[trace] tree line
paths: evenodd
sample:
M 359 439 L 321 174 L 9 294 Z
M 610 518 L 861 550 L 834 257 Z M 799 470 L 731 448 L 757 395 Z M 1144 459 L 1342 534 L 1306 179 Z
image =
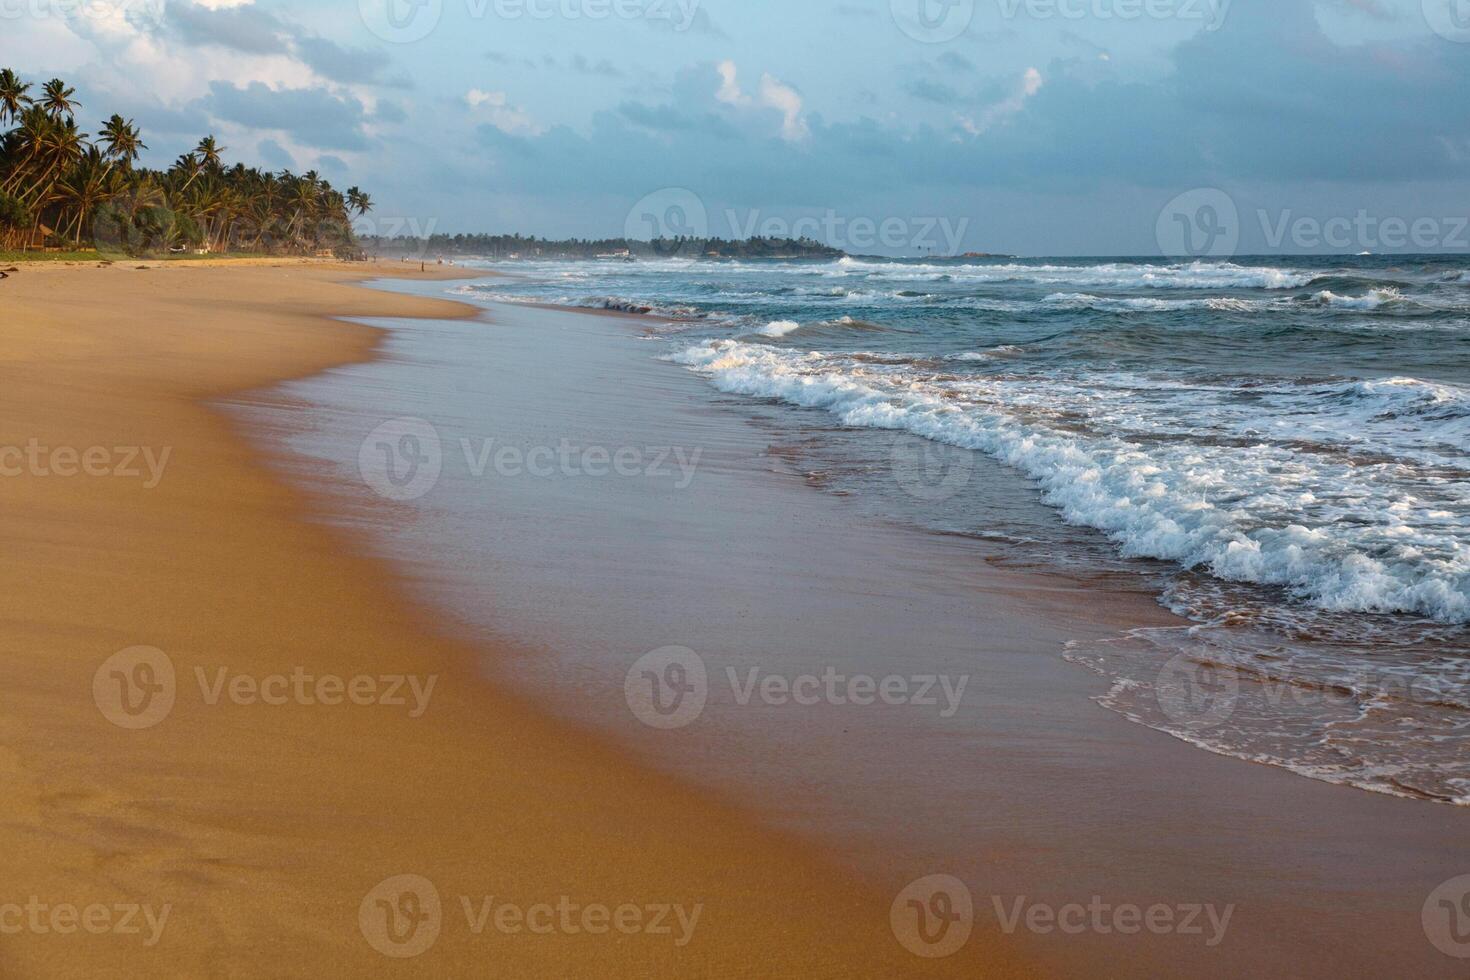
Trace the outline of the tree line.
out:
M 719 258 L 834 259 L 846 254 L 809 238 L 793 239 L 756 237 L 738 240 L 684 237 L 644 241 L 625 239 L 574 239 L 552 240 L 517 234 L 436 234 L 426 237 L 364 237 L 361 243 L 367 253 L 388 256 L 455 256 L 489 258 L 559 258 L 582 259 L 609 258 Z
M 133 254 L 195 250 L 281 254 L 312 254 L 326 250 L 344 258 L 360 254 L 350 221 L 372 209 L 371 198 L 355 186 L 341 193 L 317 173 L 268 172 L 238 163 L 228 167 L 222 158 L 226 149 L 208 135 L 164 171 L 136 166 L 141 152 L 147 148 L 135 123 L 114 113 L 93 137 L 78 128 L 75 90 L 56 78 L 36 90 L 10 69 L 0 69 L 0 249 L 85 248 Z

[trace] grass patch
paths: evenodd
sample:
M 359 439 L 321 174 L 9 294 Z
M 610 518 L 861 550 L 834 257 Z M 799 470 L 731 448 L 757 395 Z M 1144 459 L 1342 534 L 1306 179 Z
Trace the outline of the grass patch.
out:
M 200 255 L 189 253 L 181 254 L 129 255 L 110 252 L 103 253 L 95 250 L 64 251 L 56 252 L 0 250 L 0 263 L 11 264 L 45 262 L 127 262 L 148 261 L 187 262 L 192 261 L 271 258 L 268 253 L 256 252 L 215 253 Z

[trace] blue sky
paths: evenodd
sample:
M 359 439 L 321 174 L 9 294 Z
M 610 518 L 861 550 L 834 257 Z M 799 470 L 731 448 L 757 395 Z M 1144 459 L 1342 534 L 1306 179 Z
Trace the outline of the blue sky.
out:
M 519 231 L 550 236 L 619 236 L 642 213 L 724 236 L 740 229 L 809 228 L 847 248 L 886 223 L 894 233 L 861 250 L 900 253 L 956 248 L 1034 254 L 1151 254 L 1177 247 L 1173 208 L 1198 235 L 1185 249 L 1205 248 L 1224 219 L 1235 251 L 1394 251 L 1393 221 L 1426 231 L 1405 250 L 1464 249 L 1454 223 L 1470 209 L 1470 0 L 430 0 L 0 0 L 0 62 L 37 81 L 59 73 L 78 87 L 88 125 L 117 109 L 141 124 L 155 162 L 165 161 L 213 131 L 238 159 L 273 168 L 313 169 L 374 193 L 380 230 Z

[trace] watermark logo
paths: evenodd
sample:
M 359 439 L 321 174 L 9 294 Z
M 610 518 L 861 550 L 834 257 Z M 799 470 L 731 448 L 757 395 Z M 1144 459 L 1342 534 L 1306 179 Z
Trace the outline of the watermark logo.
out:
M 223 667 L 194 666 L 192 672 L 203 706 L 214 707 L 226 704 L 242 707 L 280 707 L 290 705 L 331 708 L 341 706 L 372 707 L 403 710 L 414 721 L 427 714 L 439 675 L 388 674 L 348 676 L 312 673 L 300 665 L 288 672 L 257 676 Z M 106 719 L 122 728 L 134 730 L 152 728 L 169 716 L 177 701 L 180 691 L 175 664 L 162 650 L 138 645 L 110 656 L 93 675 L 93 700 Z
M 92 685 L 94 702 L 104 717 L 118 727 L 131 730 L 149 729 L 161 723 L 173 709 L 177 694 L 175 667 L 169 657 L 161 649 L 145 646 L 136 646 L 114 653 L 95 672 Z
M 1163 255 L 1175 257 L 1231 257 L 1239 247 L 1241 228 L 1238 208 L 1233 199 L 1221 189 L 1202 188 L 1188 191 L 1175 197 L 1162 210 L 1156 223 L 1156 239 Z
M 417 957 L 428 951 L 438 939 L 442 925 L 442 911 L 439 893 L 433 883 L 420 875 L 403 874 L 386 879 L 373 888 L 363 899 L 359 908 L 359 925 L 363 936 L 371 947 L 385 956 L 403 959 Z
M 1129 903 L 1112 903 L 1095 894 L 1086 902 L 1071 902 L 1059 905 L 1031 901 L 1024 895 L 1008 901 L 999 895 L 992 895 L 991 900 L 994 911 L 1004 933 L 1011 936 L 1022 928 L 1036 935 L 1062 934 L 1075 936 L 1084 934 L 1133 936 L 1146 932 L 1155 935 L 1171 935 L 1200 938 L 1207 948 L 1214 948 L 1224 941 L 1237 906 L 1232 903 L 1222 907 L 1212 903 L 1153 904 L 1145 906 Z
M 905 493 L 917 499 L 930 502 L 949 500 L 967 487 L 973 474 L 974 458 L 972 451 L 917 437 L 904 435 L 895 439 L 891 453 L 891 470 L 895 480 Z
M 1426 935 L 1435 948 L 1447 956 L 1460 959 L 1470 959 L 1470 875 L 1462 875 L 1444 882 L 1430 894 L 1422 909 L 1422 923 Z
M 0 902 L 0 935 L 16 935 L 24 933 L 35 935 L 73 935 L 80 932 L 92 935 L 114 935 L 126 937 L 141 937 L 142 946 L 149 948 L 156 946 L 162 936 L 172 909 L 171 903 L 157 908 L 148 904 L 127 903 L 78 905 L 70 902 L 54 903 L 43 901 L 39 896 L 31 895 L 25 903 L 13 902 Z
M 52 18 L 71 20 L 106 22 L 120 19 L 133 23 L 159 24 L 162 20 L 167 0 L 0 0 L 0 21 L 28 18 L 35 19 Z
M 1422 0 L 1422 8 L 1424 17 L 1431 30 L 1443 38 L 1456 43 L 1470 43 L 1470 0 Z
M 956 39 L 966 32 L 974 18 L 976 6 L 975 0 L 890 0 L 891 12 L 895 23 L 902 32 L 916 41 L 934 44 L 947 42 Z
M 933 959 L 950 956 L 959 951 L 969 940 L 974 924 L 974 909 L 972 896 L 965 883 L 950 875 L 936 874 L 916 880 L 904 888 L 893 901 L 890 910 L 890 924 L 894 935 L 902 946 L 916 956 Z
M 1222 665 L 1201 662 L 1191 655 L 1181 654 L 1168 661 L 1159 673 L 1155 683 L 1155 695 L 1161 709 L 1171 720 L 1192 730 L 1211 728 L 1224 722 L 1233 714 L 1240 694 L 1239 680 L 1235 672 Z
M 396 418 L 377 426 L 361 444 L 358 461 L 360 474 L 367 485 L 382 497 L 399 502 L 416 500 L 429 492 L 437 483 L 442 471 L 443 459 L 442 445 L 436 429 L 425 420 L 416 418 Z
M 387 43 L 403 44 L 416 42 L 425 38 L 437 27 L 443 12 L 443 0 L 359 0 L 358 4 L 361 20 L 370 32 Z
M 831 247 L 851 252 L 869 252 L 878 249 L 907 253 L 915 252 L 951 256 L 958 254 L 965 238 L 970 222 L 968 217 L 886 215 L 882 216 L 848 216 L 829 208 L 819 215 L 805 215 L 793 218 L 776 215 L 764 215 L 756 208 L 742 214 L 735 209 L 726 209 L 723 216 L 732 239 L 750 241 L 758 237 L 769 239 L 814 240 Z
M 138 480 L 144 489 L 154 490 L 162 481 L 171 458 L 174 447 L 166 446 L 159 450 L 149 446 L 50 446 L 33 437 L 23 445 L 0 445 L 0 478 L 26 477 L 48 479 L 85 477 L 96 478 L 105 477 Z
M 625 678 L 624 693 L 629 708 L 638 720 L 653 728 L 669 730 L 687 727 L 699 718 L 707 702 L 709 688 L 707 668 L 702 658 L 688 647 L 670 646 L 649 652 L 641 657 L 630 667 Z
M 1024 11 L 1028 18 L 1035 20 L 1059 19 L 1072 21 L 1133 22 L 1144 20 L 1164 21 L 1171 20 L 1202 23 L 1207 32 L 1217 32 L 1225 22 L 1232 0 L 998 0 L 1002 17 L 1013 20 Z
M 625 222 L 624 237 L 631 241 L 651 241 L 658 254 L 691 258 L 699 257 L 704 244 L 710 236 L 708 212 L 701 198 L 688 188 L 665 188 L 652 192 L 641 199 L 630 209 Z

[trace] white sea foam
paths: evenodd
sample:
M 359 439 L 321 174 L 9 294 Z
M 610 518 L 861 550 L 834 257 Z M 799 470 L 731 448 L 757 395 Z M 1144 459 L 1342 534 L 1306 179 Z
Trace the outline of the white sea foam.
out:
M 1163 312 L 1197 310 L 1211 310 L 1223 312 L 1243 312 L 1261 309 L 1271 306 L 1273 301 L 1252 300 L 1227 297 L 1217 297 L 1186 299 L 1161 299 L 1149 297 L 1101 297 L 1084 293 L 1054 293 L 1044 298 L 1043 305 L 1074 309 L 1095 309 L 1101 311 L 1122 311 Z
M 1392 448 L 1396 438 L 1423 443 L 1422 426 L 1435 420 L 1446 429 L 1428 438 L 1464 444 L 1468 400 L 1466 391 L 1409 379 L 1325 384 L 1279 396 L 1338 401 L 1281 432 L 1233 438 L 1248 410 L 1232 403 L 1242 393 L 1165 381 L 1145 387 L 1117 376 L 930 379 L 836 355 L 717 341 L 686 349 L 670 358 L 708 375 L 720 389 L 831 411 L 847 425 L 906 430 L 942 442 L 984 451 L 1028 474 L 1069 522 L 1095 527 L 1109 534 L 1127 555 L 1172 560 L 1228 580 L 1281 586 L 1303 600 L 1331 610 L 1417 614 L 1449 622 L 1470 622 L 1470 498 L 1463 472 L 1438 472 L 1397 456 L 1379 460 L 1356 458 L 1343 420 L 1314 433 L 1313 427 L 1353 406 L 1359 426 L 1376 426 L 1377 449 Z M 1252 390 L 1249 417 L 1265 417 Z
M 1106 263 L 1086 265 L 1065 265 L 1042 263 L 1011 263 L 964 265 L 946 265 L 887 262 L 846 258 L 839 261 L 828 275 L 849 276 L 860 273 L 870 277 L 890 280 L 1003 282 L 1020 281 L 1120 288 L 1194 289 L 1253 288 L 1273 290 L 1295 288 L 1305 285 L 1314 277 L 1304 272 L 1272 267 L 1250 267 L 1228 262 L 1196 262 L 1177 264 Z
M 772 321 L 757 331 L 761 335 L 774 338 L 782 337 L 799 329 L 801 325 L 797 321 Z
M 1356 297 L 1339 295 L 1327 290 L 1319 291 L 1313 299 L 1321 305 L 1339 307 L 1358 310 L 1366 310 L 1375 309 L 1389 303 L 1400 301 L 1404 299 L 1397 289 L 1390 288 L 1381 288 L 1372 290 L 1364 296 Z

